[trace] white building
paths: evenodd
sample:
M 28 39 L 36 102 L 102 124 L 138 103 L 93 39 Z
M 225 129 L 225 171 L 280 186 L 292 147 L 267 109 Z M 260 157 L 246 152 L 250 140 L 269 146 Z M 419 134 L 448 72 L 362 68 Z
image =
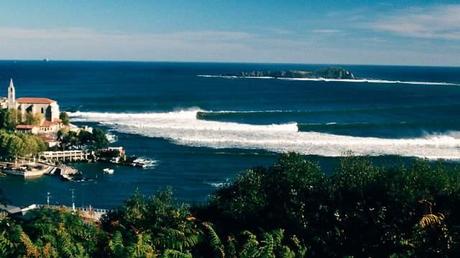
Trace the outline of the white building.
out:
M 0 108 L 3 109 L 16 110 L 18 115 L 18 124 L 16 127 L 16 132 L 29 133 L 38 135 L 50 146 L 56 142 L 55 133 L 59 131 L 63 126 L 59 117 L 60 115 L 59 106 L 55 100 L 46 98 L 28 97 L 16 98 L 15 86 L 12 79 L 10 81 L 7 98 L 0 98 Z M 39 124 L 31 125 L 25 123 L 26 121 L 27 114 L 38 115 L 42 118 Z
M 58 103 L 54 100 L 46 98 L 24 97 L 16 99 L 15 87 L 11 78 L 8 90 L 8 97 L 0 99 L 0 108 L 7 108 L 11 110 L 14 109 L 18 111 L 21 116 L 21 120 L 24 121 L 27 113 L 34 114 L 32 115 L 40 114 L 43 118 L 42 123 L 46 121 L 53 123 L 59 123 L 60 121 L 59 117 L 60 113 Z

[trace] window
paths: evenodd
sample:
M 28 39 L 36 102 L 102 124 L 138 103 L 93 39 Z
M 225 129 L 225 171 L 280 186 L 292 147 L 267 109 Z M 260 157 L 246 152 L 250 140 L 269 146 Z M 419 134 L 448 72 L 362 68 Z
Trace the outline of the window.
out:
M 44 112 L 44 108 L 42 106 L 41 111 L 42 115 Z

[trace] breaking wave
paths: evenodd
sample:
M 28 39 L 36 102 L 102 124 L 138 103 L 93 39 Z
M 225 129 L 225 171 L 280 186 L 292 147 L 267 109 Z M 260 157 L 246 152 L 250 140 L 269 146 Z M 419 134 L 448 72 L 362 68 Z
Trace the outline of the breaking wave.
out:
M 207 182 L 209 181 L 203 182 L 206 184 L 215 188 L 221 188 L 230 184 L 230 182 L 227 178 L 224 182 Z
M 106 133 L 106 137 L 109 142 L 110 143 L 112 144 L 117 142 L 118 140 L 118 139 L 117 135 L 116 135 L 109 131 L 110 132 Z
M 269 77 L 264 77 L 242 76 L 215 75 L 197 75 L 198 77 L 211 78 L 235 79 L 273 79 L 293 81 L 309 81 L 332 82 L 337 82 L 360 83 L 368 83 L 391 84 L 399 84 L 422 85 L 426 85 L 449 86 L 460 86 L 460 84 L 456 83 L 444 82 L 437 82 L 415 81 L 410 81 L 390 80 L 368 79 L 339 79 L 317 78 L 291 78 Z
M 198 113 L 204 111 L 199 109 L 189 109 L 170 112 L 154 113 L 117 113 L 79 112 L 69 113 L 73 120 L 83 122 L 98 122 L 124 133 L 138 134 L 143 136 L 167 139 L 177 144 L 189 146 L 218 148 L 261 149 L 276 152 L 297 152 L 302 154 L 311 155 L 329 156 L 334 157 L 348 155 L 349 151 L 356 155 L 369 155 L 373 156 L 386 155 L 397 155 L 437 159 L 460 160 L 460 133 L 455 132 L 444 134 L 429 135 L 422 137 L 407 139 L 388 139 L 372 137 L 358 137 L 315 132 L 300 132 L 296 123 L 264 125 L 255 125 L 239 123 L 201 120 L 197 118 Z
M 460 127 L 460 122 L 452 120 L 448 121 L 444 120 L 442 121 L 422 121 L 398 122 L 376 123 L 363 122 L 349 123 L 339 123 L 335 122 L 321 123 L 302 123 L 298 125 L 299 131 L 316 131 L 342 129 L 372 129 L 391 128 L 396 130 L 399 129 L 435 128 L 443 126 L 446 127 L 455 125 Z

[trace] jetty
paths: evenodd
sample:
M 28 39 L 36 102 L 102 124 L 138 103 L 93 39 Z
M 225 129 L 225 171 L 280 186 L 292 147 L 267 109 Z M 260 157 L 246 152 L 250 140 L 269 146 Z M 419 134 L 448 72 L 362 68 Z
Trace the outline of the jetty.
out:
M 17 176 L 21 176 L 25 178 L 30 178 L 39 177 L 46 174 L 53 174 L 57 168 L 55 166 L 39 162 L 15 161 L 17 162 L 0 162 L 0 171 L 3 173 Z
M 47 162 L 72 161 L 84 161 L 89 160 L 89 158 L 92 154 L 89 152 L 82 150 L 67 150 L 65 151 L 45 151 L 40 153 L 39 155 L 39 159 Z

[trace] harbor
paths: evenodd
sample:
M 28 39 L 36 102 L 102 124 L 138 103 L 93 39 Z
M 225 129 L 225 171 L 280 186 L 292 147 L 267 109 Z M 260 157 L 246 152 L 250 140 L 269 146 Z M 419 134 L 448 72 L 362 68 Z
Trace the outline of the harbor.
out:
M 0 162 L 0 172 L 4 173 L 4 174 L 24 177 L 26 179 L 30 178 L 34 178 L 49 174 L 53 174 L 57 168 L 57 167 L 43 163 L 39 162 L 21 161 L 14 162 Z
M 0 120 L 2 124 L 0 128 L 0 168 L 0 172 L 8 175 L 19 176 L 25 179 L 36 178 L 46 175 L 58 175 L 64 181 L 84 181 L 85 179 L 80 171 L 72 167 L 69 163 L 84 162 L 103 162 L 123 166 L 131 166 L 141 168 L 146 168 L 152 166 L 146 160 L 126 155 L 124 147 L 120 146 L 114 147 L 109 145 L 116 140 L 116 136 L 111 135 L 99 128 L 93 128 L 85 125 L 79 126 L 72 124 L 67 113 L 61 111 L 57 101 L 49 98 L 37 97 L 16 97 L 16 88 L 11 78 L 7 90 L 7 97 L 0 98 Z M 115 173 L 113 168 L 104 168 L 103 173 L 111 175 Z
M 12 162 L 0 162 L 0 172 L 6 175 L 19 176 L 25 179 L 31 179 L 47 175 L 57 175 L 64 181 L 75 181 L 84 180 L 80 171 L 72 167 L 72 163 L 79 162 L 85 162 L 83 163 L 94 162 L 109 163 L 114 165 L 125 166 L 130 166 L 140 168 L 148 168 L 154 166 L 154 162 L 149 160 L 135 157 L 126 157 L 125 150 L 121 147 L 114 147 L 96 151 L 71 150 L 65 151 L 46 151 L 38 154 L 38 159 L 19 159 Z M 110 168 L 105 168 L 101 171 L 109 175 L 114 174 L 114 169 Z M 111 153 L 108 157 L 107 153 Z M 99 154 L 104 153 L 104 155 Z

